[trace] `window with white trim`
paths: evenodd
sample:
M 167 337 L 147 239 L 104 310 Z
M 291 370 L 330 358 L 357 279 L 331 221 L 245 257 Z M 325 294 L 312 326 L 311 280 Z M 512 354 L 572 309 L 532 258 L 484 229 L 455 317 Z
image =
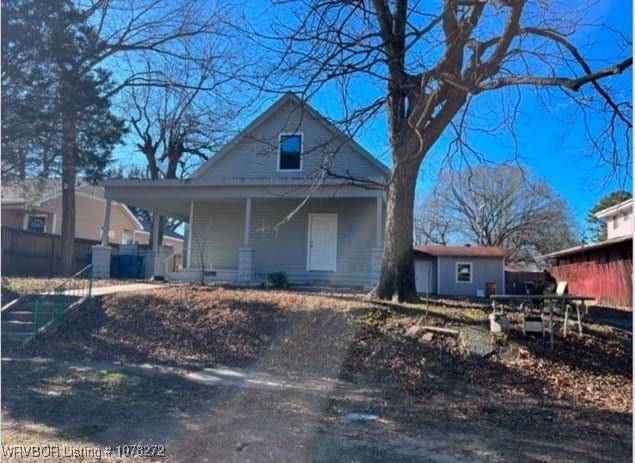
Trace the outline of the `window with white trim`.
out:
M 122 235 L 121 244 L 127 245 L 129 244 L 133 244 L 133 234 L 131 230 L 124 229 L 123 231 L 122 229 Z
M 302 134 L 291 134 L 289 135 L 281 135 L 280 140 L 278 162 L 278 170 L 283 171 L 297 171 L 301 170 L 302 140 Z
M 46 219 L 47 219 L 46 215 L 37 214 L 27 214 L 26 226 L 26 230 L 31 231 L 42 233 L 45 233 L 46 229 Z
M 472 283 L 472 263 L 466 262 L 456 262 L 456 283 Z
M 617 229 L 618 227 L 618 216 L 617 214 L 613 216 L 613 229 Z

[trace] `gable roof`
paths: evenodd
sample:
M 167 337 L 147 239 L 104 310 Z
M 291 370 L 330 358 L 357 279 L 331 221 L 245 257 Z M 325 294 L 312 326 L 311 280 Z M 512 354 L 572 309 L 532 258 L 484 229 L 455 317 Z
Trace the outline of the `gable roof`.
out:
M 34 204 L 38 204 L 56 197 L 61 194 L 61 187 L 62 182 L 60 178 L 30 178 L 26 179 L 8 178 L 2 180 L 1 197 L 2 204 L 18 204 L 30 202 Z M 88 183 L 78 178 L 76 186 L 76 192 L 85 194 L 95 198 L 104 199 L 104 194 L 103 187 Z
M 452 257 L 480 257 L 501 258 L 505 256 L 505 250 L 500 247 L 478 246 L 452 246 L 430 245 L 425 245 L 421 246 L 414 246 L 415 254 L 421 254 L 433 256 Z
M 336 136 L 345 137 L 353 147 L 359 154 L 370 162 L 387 176 L 389 173 L 389 168 L 361 146 L 351 137 L 347 135 L 339 129 L 316 110 L 292 92 L 286 93 L 249 124 L 231 140 L 226 144 L 212 157 L 197 169 L 192 175 L 193 179 L 202 176 L 211 167 L 226 156 L 237 145 L 287 103 L 291 103 L 302 107 L 308 111 L 310 115 L 320 122 L 330 131 Z
M 29 202 L 36 203 L 47 197 L 53 195 L 61 190 L 61 179 L 38 178 L 28 179 L 18 179 L 8 178 L 2 180 L 1 193 L 1 200 L 2 204 L 19 204 Z
M 61 179 L 57 178 L 34 178 L 24 179 L 11 178 L 2 180 L 1 193 L 1 205 L 18 205 L 39 206 L 43 203 L 61 195 Z M 104 187 L 99 185 L 89 184 L 78 178 L 76 186 L 75 193 L 104 201 Z M 118 204 L 122 209 L 131 219 L 140 230 L 144 229 L 143 225 L 125 204 L 113 201 L 113 205 Z

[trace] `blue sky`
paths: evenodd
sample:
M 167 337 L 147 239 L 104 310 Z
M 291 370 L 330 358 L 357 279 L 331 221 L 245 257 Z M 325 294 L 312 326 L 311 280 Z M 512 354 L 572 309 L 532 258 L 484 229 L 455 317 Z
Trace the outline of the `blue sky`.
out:
M 520 108 L 521 114 L 512 130 L 516 138 L 515 146 L 509 136 L 487 136 L 479 133 L 470 137 L 470 142 L 492 162 L 504 162 L 510 160 L 516 147 L 519 162 L 528 166 L 534 174 L 545 179 L 551 186 L 569 202 L 576 217 L 582 226 L 587 211 L 603 196 L 617 189 L 633 190 L 630 172 L 613 175 L 609 167 L 599 162 L 584 132 L 584 125 L 580 117 L 571 120 L 571 106 L 561 94 L 552 91 L 553 98 L 544 97 L 546 103 L 540 101 L 531 89 L 523 90 Z M 603 67 L 603 59 L 619 61 L 631 52 L 617 45 L 616 36 L 598 28 L 585 29 L 583 33 L 573 38 L 590 60 L 592 66 Z M 586 11 L 586 20 L 610 25 L 630 39 L 632 35 L 632 4 L 626 0 L 599 0 Z M 361 144 L 385 163 L 390 165 L 390 160 L 385 117 L 378 117 L 365 126 L 356 137 Z M 418 184 L 418 194 L 423 195 L 431 188 L 443 163 L 448 145 L 447 135 L 438 142 L 424 160 Z M 325 115 L 337 118 L 341 109 L 334 105 L 335 99 L 331 89 L 314 96 L 310 101 L 313 106 Z M 632 72 L 628 71 L 622 75 L 607 80 L 606 84 L 626 92 L 622 99 L 631 100 Z M 479 96 L 475 101 L 476 111 L 492 111 L 499 96 Z M 119 160 L 127 159 L 132 147 L 126 146 L 119 150 L 117 156 Z M 259 22 L 266 22 L 267 15 L 280 13 L 272 7 L 264 15 L 258 10 Z M 568 5 L 578 6 L 578 2 L 565 2 L 558 7 L 566 15 Z M 597 127 L 604 124 L 604 120 L 592 116 L 590 124 Z M 239 127 L 247 124 L 254 113 L 238 122 Z M 260 111 L 276 98 L 262 100 Z M 360 97 L 370 97 L 371 90 L 366 94 L 360 89 Z

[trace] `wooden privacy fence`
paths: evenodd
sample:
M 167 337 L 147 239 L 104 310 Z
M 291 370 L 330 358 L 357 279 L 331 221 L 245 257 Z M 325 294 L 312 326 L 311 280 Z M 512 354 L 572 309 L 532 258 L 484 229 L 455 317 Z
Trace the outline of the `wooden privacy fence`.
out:
M 27 276 L 50 277 L 62 275 L 61 268 L 61 255 L 60 236 L 51 234 L 28 231 L 2 226 L 2 276 Z M 75 238 L 75 262 L 73 274 L 87 265 L 87 255 L 91 254 L 93 245 L 101 243 L 94 240 Z
M 569 293 L 579 295 L 595 297 L 598 305 L 620 308 L 628 308 L 632 307 L 633 286 L 632 281 L 632 260 L 621 260 L 605 263 L 585 262 L 554 266 L 550 271 L 558 281 L 567 281 Z

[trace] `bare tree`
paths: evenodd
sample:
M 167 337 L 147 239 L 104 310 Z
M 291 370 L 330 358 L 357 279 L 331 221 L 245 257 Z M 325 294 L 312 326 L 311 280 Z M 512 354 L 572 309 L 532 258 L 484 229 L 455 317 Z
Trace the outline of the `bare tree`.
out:
M 436 185 L 424 201 L 423 206 L 418 212 L 423 235 L 429 238 L 429 242 L 437 244 L 457 244 L 474 243 L 485 246 L 501 246 L 507 250 L 507 259 L 512 262 L 534 262 L 539 255 L 572 246 L 577 243 L 578 228 L 568 204 L 544 181 L 529 177 L 521 167 L 510 165 L 480 166 L 456 172 L 448 172 L 441 175 Z
M 452 145 L 456 151 L 470 150 L 466 136 L 473 125 L 470 110 L 476 97 L 485 94 L 498 94 L 504 97 L 495 115 L 504 129 L 512 128 L 518 99 L 526 86 L 543 89 L 552 101 L 571 99 L 580 110 L 597 112 L 607 120 L 607 129 L 592 133 L 594 144 L 610 162 L 624 163 L 622 148 L 630 149 L 630 103 L 616 101 L 601 83 L 602 79 L 622 73 L 633 65 L 630 51 L 624 47 L 627 58 L 613 62 L 588 61 L 572 40 L 581 25 L 572 20 L 573 12 L 547 11 L 547 3 L 524 0 L 446 0 L 436 3 L 402 0 L 312 1 L 279 2 L 281 11 L 289 10 L 269 34 L 254 35 L 257 39 L 280 52 L 283 65 L 276 64 L 278 75 L 286 75 L 285 85 L 303 92 L 307 98 L 325 88 L 339 90 L 346 114 L 342 121 L 350 126 L 362 124 L 385 107 L 388 121 L 392 163 L 391 174 L 386 190 L 387 204 L 381 279 L 373 294 L 386 300 L 396 294 L 400 300 L 416 300 L 412 255 L 415 190 L 419 169 L 423 160 L 443 134 L 455 136 Z

